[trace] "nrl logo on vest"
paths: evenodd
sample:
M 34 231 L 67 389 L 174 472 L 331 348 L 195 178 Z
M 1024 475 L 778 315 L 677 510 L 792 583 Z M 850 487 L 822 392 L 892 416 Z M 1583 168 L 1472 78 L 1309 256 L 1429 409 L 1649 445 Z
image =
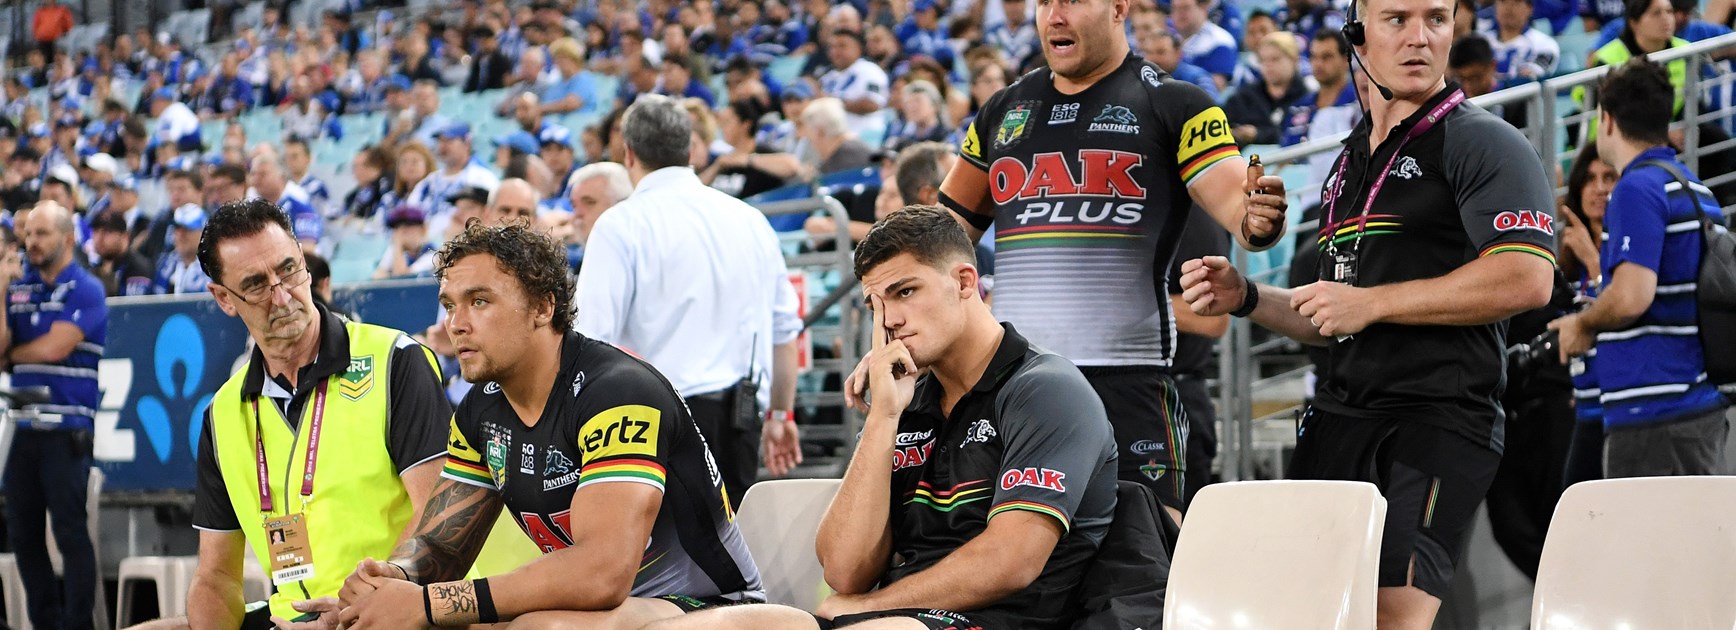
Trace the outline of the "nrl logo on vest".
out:
M 338 378 L 338 390 L 341 395 L 353 401 L 357 401 L 371 391 L 374 382 L 373 373 L 373 355 L 361 357 L 352 357 L 347 370 Z

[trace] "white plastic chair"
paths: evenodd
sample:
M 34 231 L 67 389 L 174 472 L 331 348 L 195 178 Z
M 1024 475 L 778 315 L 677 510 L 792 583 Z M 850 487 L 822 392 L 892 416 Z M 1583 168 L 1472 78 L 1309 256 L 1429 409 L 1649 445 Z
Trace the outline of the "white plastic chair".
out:
M 1171 566 L 1164 612 L 1164 628 L 1171 630 L 1203 628 L 1371 629 L 1375 626 L 1378 561 L 1387 504 L 1373 484 L 1342 481 L 1255 481 L 1217 484 L 1203 488 L 1190 506 Z
M 116 599 L 116 628 L 125 628 L 144 620 L 132 618 L 131 613 L 139 586 L 144 583 L 154 584 L 156 591 L 157 619 L 184 615 L 188 590 L 198 556 L 137 556 L 124 559 L 119 566 Z
M 840 479 L 790 479 L 762 481 L 752 486 L 743 499 L 735 521 L 759 569 L 769 602 L 811 611 L 832 591 L 824 582 L 822 569 L 815 553 L 815 542 L 819 523 L 841 483 Z
M 1558 502 L 1543 548 L 1532 605 L 1531 628 L 1558 630 L 1608 628 L 1730 629 L 1736 626 L 1736 493 L 1736 476 L 1698 476 L 1621 479 L 1585 482 L 1569 487 Z
M 101 468 L 93 467 L 90 472 L 87 488 L 87 530 L 93 545 L 95 562 L 99 575 L 95 586 L 94 601 L 99 604 L 92 610 L 94 627 L 99 628 L 109 627 L 106 603 L 107 597 L 100 570 L 103 565 L 98 528 L 100 496 L 105 479 Z M 0 593 L 7 611 L 6 622 L 13 630 L 32 630 L 26 608 L 26 597 L 15 554 L 0 554 Z M 50 526 L 45 529 L 46 546 L 54 572 L 57 576 L 63 574 L 63 561 Z

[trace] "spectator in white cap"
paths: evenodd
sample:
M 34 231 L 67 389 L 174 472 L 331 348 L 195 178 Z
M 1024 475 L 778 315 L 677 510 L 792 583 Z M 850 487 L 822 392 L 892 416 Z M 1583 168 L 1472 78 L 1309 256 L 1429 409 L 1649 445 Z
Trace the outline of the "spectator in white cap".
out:
M 207 218 L 205 210 L 200 205 L 188 203 L 173 210 L 173 231 L 174 251 L 164 253 L 157 264 L 157 284 L 165 293 L 174 294 L 207 292 L 211 279 L 203 270 L 197 256 L 199 244 Z
M 80 174 L 83 180 L 81 193 L 85 199 L 95 199 L 90 206 L 90 216 L 104 211 L 109 205 L 108 190 L 110 185 L 120 173 L 118 163 L 111 155 L 96 153 L 83 159 Z

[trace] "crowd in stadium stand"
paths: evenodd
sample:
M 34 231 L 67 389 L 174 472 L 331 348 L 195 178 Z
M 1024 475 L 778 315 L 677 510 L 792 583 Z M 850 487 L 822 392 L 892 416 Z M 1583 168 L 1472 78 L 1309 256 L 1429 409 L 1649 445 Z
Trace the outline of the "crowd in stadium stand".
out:
M 122 293 L 197 291 L 202 284 L 177 278 L 193 260 L 174 261 L 174 230 L 198 224 L 187 204 L 205 207 L 249 192 L 272 198 L 294 216 L 298 237 L 329 255 L 334 227 L 380 231 L 412 223 L 424 226 L 425 239 L 397 235 L 373 278 L 428 275 L 425 253 L 449 231 L 455 195 L 515 176 L 529 180 L 543 197 L 537 214 L 562 233 L 578 264 L 587 215 L 574 216 L 572 175 L 585 164 L 622 160 L 618 113 L 641 92 L 683 97 L 695 122 L 691 163 L 707 184 L 743 199 L 889 163 L 899 149 L 923 141 L 957 142 L 985 99 L 1042 61 L 1030 0 L 849 2 L 780 0 L 487 2 L 468 1 L 424 10 L 353 4 L 325 12 L 308 24 L 292 24 L 286 7 L 267 4 L 254 23 L 231 28 L 226 14 L 212 20 L 217 42 L 193 42 L 147 28 L 109 34 L 84 51 L 55 46 L 60 5 L 48 6 L 37 37 L 48 45 L 30 48 L 6 82 L 0 134 L 5 177 L 0 194 L 10 209 L 40 198 L 64 199 L 81 216 L 81 243 L 103 210 L 123 213 L 133 252 L 152 258 L 154 281 L 122 285 Z M 1182 0 L 1167 4 L 1134 2 L 1126 33 L 1135 50 L 1220 99 L 1241 145 L 1289 145 L 1347 130 L 1360 118 L 1355 75 L 1336 31 L 1345 21 L 1338 2 L 1289 0 L 1270 11 L 1219 0 Z M 1554 75 L 1565 67 L 1555 40 L 1538 29 L 1602 28 L 1592 61 L 1625 59 L 1603 44 L 1646 51 L 1648 28 L 1696 40 L 1729 32 L 1726 26 L 1691 19 L 1692 3 L 1674 7 L 1668 27 L 1643 14 L 1636 30 L 1608 3 L 1461 0 L 1452 70 L 1473 95 Z M 249 137 L 244 118 L 275 117 L 282 137 Z M 862 231 L 875 218 L 873 195 L 849 206 Z M 885 176 L 860 178 L 887 196 L 897 184 Z M 829 220 L 809 221 L 816 240 L 829 239 Z M 140 195 L 140 188 L 172 192 L 181 171 L 181 194 Z M 323 181 L 319 173 L 343 172 L 342 181 Z

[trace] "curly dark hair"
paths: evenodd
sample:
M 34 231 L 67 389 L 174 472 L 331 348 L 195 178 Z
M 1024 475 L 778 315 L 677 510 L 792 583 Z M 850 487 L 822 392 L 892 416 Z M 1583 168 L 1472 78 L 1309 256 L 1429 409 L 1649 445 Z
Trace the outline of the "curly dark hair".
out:
M 553 301 L 554 309 L 552 324 L 557 331 L 565 331 L 572 326 L 575 283 L 567 268 L 567 254 L 565 248 L 554 240 L 523 222 L 489 225 L 474 217 L 466 225 L 464 231 L 444 244 L 436 254 L 435 277 L 444 281 L 446 269 L 469 256 L 484 254 L 494 256 L 502 269 L 516 278 L 527 296 L 547 296 Z
M 255 197 L 240 201 L 226 203 L 210 214 L 202 233 L 197 255 L 198 260 L 204 272 L 220 285 L 223 281 L 223 266 L 217 250 L 222 241 L 250 236 L 258 233 L 270 225 L 277 225 L 293 240 L 294 232 L 287 214 L 272 202 Z
M 877 266 L 903 253 L 910 253 L 918 262 L 932 266 L 959 261 L 975 264 L 975 248 L 968 236 L 949 210 L 936 205 L 910 205 L 894 212 L 878 222 L 857 247 L 854 259 L 854 272 L 859 279 Z

